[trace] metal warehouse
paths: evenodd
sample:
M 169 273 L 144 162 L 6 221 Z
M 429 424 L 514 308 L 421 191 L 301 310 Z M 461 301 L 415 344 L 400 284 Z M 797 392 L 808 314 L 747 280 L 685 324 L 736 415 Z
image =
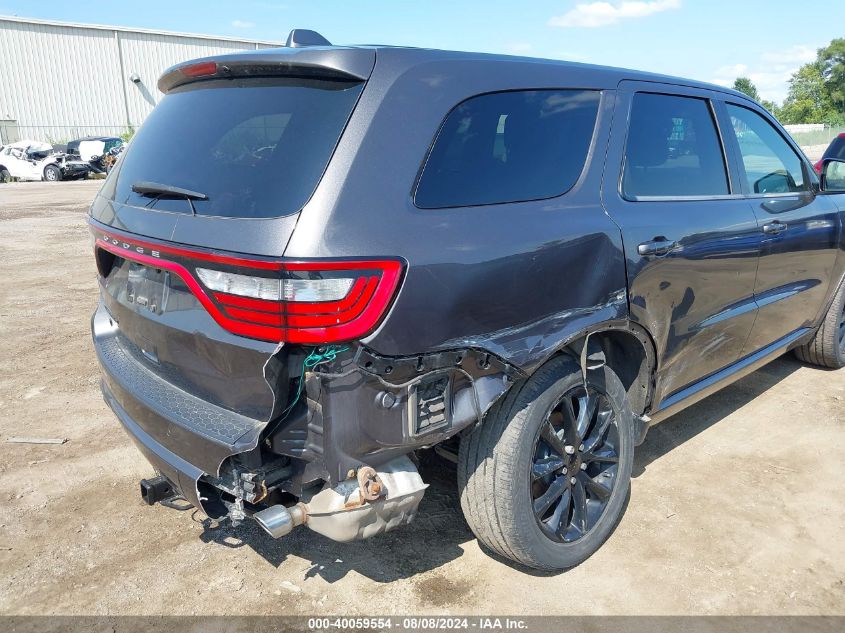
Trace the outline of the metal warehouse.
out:
M 156 87 L 157 78 L 167 67 L 187 59 L 241 50 L 280 46 L 279 42 L 259 41 L 131 28 L 71 23 L 0 16 L 0 144 L 13 142 L 24 138 L 57 143 L 88 135 L 119 135 L 141 124 L 159 98 Z

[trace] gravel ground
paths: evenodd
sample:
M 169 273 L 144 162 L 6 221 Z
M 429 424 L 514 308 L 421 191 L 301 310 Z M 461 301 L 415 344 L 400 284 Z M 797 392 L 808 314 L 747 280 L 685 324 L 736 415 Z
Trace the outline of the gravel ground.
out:
M 789 355 L 654 428 L 637 454 L 631 499 L 626 515 L 606 545 L 585 564 L 562 574 L 533 574 L 491 557 L 481 549 L 460 515 L 451 466 L 429 465 L 422 475 L 431 483 L 415 524 L 365 542 L 341 545 L 303 529 L 275 542 L 250 524 L 238 530 L 212 525 L 198 514 L 142 505 L 136 482 L 152 472 L 101 400 L 88 323 L 98 294 L 84 212 L 99 182 L 0 184 L 0 540 L 0 614 L 400 614 L 405 613 L 624 614 L 845 614 L 845 461 L 845 374 L 804 367 Z M 69 438 L 64 445 L 8 444 L 6 438 L 19 435 Z

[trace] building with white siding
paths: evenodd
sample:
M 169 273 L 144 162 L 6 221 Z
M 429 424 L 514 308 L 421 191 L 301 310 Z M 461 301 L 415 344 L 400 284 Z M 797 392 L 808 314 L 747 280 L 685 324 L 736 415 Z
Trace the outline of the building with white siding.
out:
M 98 25 L 69 23 L 16 17 L 0 16 L 0 144 L 26 139 L 57 143 L 89 135 L 119 135 L 140 125 L 160 97 L 156 85 L 159 76 L 168 67 L 184 60 L 240 50 L 274 47 L 282 43 Z

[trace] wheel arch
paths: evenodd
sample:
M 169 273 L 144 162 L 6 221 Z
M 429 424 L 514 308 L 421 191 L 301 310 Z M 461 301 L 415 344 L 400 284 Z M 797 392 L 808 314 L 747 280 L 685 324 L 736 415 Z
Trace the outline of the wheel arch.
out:
M 560 354 L 571 354 L 586 372 L 586 365 L 595 362 L 606 364 L 615 372 L 626 389 L 632 410 L 638 416 L 644 415 L 653 404 L 657 358 L 656 349 L 652 336 L 644 327 L 627 321 L 598 323 L 575 334 L 566 340 L 550 358 Z

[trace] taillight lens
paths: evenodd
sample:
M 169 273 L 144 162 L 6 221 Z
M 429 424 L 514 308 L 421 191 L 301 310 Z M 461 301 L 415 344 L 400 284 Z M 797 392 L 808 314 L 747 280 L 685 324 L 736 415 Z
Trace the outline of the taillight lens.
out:
M 280 270 L 281 278 L 236 274 L 197 267 L 197 276 L 212 293 L 221 310 L 226 316 L 239 322 L 279 328 L 279 340 L 295 343 L 324 344 L 359 338 L 371 332 L 381 319 L 395 294 L 402 268 L 398 261 L 380 260 L 381 261 L 283 263 Z
M 241 296 L 274 301 L 279 301 L 281 297 L 281 282 L 277 279 L 250 276 L 219 271 L 202 268 L 196 268 L 197 275 L 204 285 L 211 290 Z
M 347 296 L 356 278 L 342 277 L 341 278 L 317 279 L 282 279 L 282 297 L 285 301 L 304 302 L 318 302 L 337 301 Z
M 233 256 L 148 243 L 111 234 L 93 227 L 97 248 L 146 265 L 166 269 L 180 276 L 215 320 L 229 332 L 262 340 L 319 345 L 357 339 L 372 332 L 385 314 L 397 291 L 403 267 L 399 260 L 314 261 L 296 262 L 245 259 Z

